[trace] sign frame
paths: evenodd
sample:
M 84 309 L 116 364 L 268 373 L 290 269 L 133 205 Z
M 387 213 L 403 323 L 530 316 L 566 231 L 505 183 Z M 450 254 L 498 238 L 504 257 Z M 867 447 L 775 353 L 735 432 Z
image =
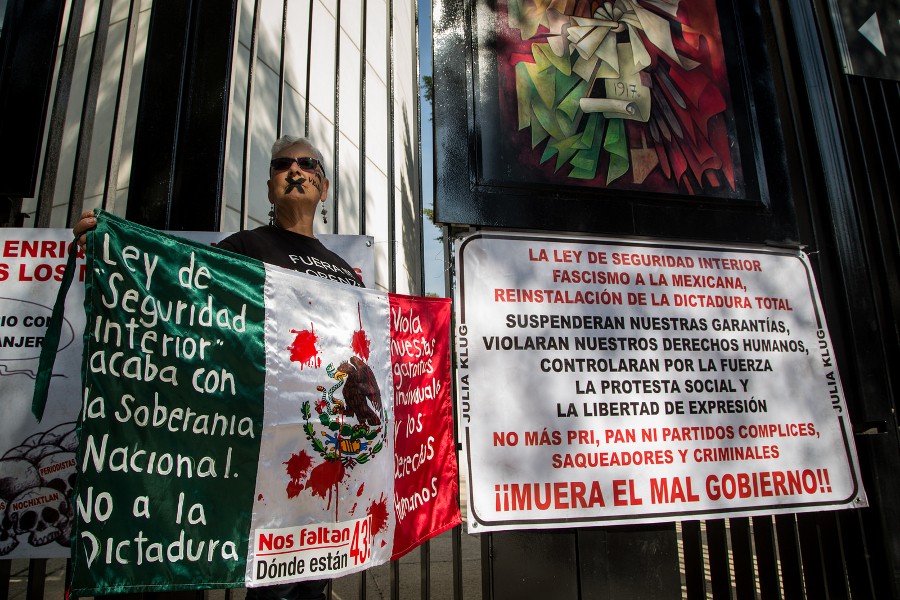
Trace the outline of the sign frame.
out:
M 484 155 L 496 152 L 497 148 L 482 146 L 483 131 L 499 118 L 495 100 L 481 99 L 497 95 L 497 55 L 492 53 L 489 22 L 496 5 L 490 0 L 483 0 L 473 5 L 434 1 L 435 93 L 439 108 L 435 110 L 436 172 L 435 219 L 438 223 L 510 228 L 702 239 L 729 241 L 772 240 L 781 243 L 795 243 L 799 236 L 783 136 L 777 116 L 779 110 L 765 40 L 765 32 L 756 1 L 718 0 L 723 39 L 733 51 L 728 53 L 728 70 L 733 89 L 742 142 L 745 178 L 752 180 L 746 198 L 726 200 L 682 194 L 654 193 L 553 184 L 527 184 L 495 177 L 489 181 L 481 174 Z M 742 51 L 749 46 L 756 50 L 752 53 Z
M 465 456 L 461 462 L 466 468 L 469 524 L 473 533 L 514 529 L 542 529 L 575 526 L 590 526 L 664 522 L 694 518 L 721 518 L 743 516 L 753 516 L 818 511 L 825 509 L 860 508 L 868 505 L 863 485 L 851 426 L 836 364 L 833 371 L 837 381 L 840 413 L 836 416 L 852 485 L 847 497 L 822 501 L 759 505 L 690 510 L 686 504 L 679 505 L 685 509 L 665 512 L 650 512 L 631 515 L 620 514 L 536 519 L 491 519 L 479 514 L 475 494 L 483 494 L 482 503 L 486 503 L 490 490 L 478 490 L 472 474 L 473 464 L 469 421 L 465 421 L 471 411 L 471 404 L 479 400 L 469 395 L 471 386 L 467 376 L 471 373 L 457 368 L 458 429 Z M 829 352 L 833 347 L 828 331 L 821 302 L 818 297 L 814 274 L 801 252 L 769 247 L 736 246 L 663 240 L 640 240 L 510 232 L 487 232 L 481 231 L 460 239 L 457 248 L 457 308 L 459 315 L 456 334 L 461 337 L 461 328 L 467 328 L 465 247 L 478 240 L 502 240 L 531 241 L 545 244 L 554 242 L 604 245 L 629 248 L 663 250 L 738 251 L 742 253 L 797 258 L 805 269 L 817 330 L 824 332 L 824 341 Z M 458 364 L 470 359 L 469 347 L 478 341 L 458 345 Z M 703 494 L 699 486 L 695 486 L 694 493 Z M 480 333 L 466 332 L 466 338 Z

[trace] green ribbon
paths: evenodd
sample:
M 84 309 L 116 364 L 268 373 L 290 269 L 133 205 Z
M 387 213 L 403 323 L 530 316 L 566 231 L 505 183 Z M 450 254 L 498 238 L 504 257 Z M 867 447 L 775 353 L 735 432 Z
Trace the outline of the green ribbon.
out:
M 72 281 L 74 277 L 77 254 L 77 249 L 71 248 L 68 255 L 66 266 L 51 316 L 50 322 L 47 328 L 41 348 L 38 370 L 36 377 L 32 403 L 32 413 L 40 423 L 43 416 L 48 396 L 49 386 L 52 376 L 52 372 L 58 350 L 65 307 L 65 300 Z

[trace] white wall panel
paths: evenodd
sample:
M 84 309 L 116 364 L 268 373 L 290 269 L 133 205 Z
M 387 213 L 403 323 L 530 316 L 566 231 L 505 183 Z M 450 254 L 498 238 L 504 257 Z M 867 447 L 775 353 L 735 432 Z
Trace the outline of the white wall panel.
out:
M 339 234 L 356 234 L 360 233 L 359 224 L 359 212 L 360 190 L 359 148 L 342 134 L 340 142 L 340 171 L 339 204 Z
M 340 82 L 340 127 L 342 134 L 346 135 L 358 147 L 360 137 L 361 106 L 360 99 L 360 53 L 358 48 L 343 30 L 342 30 L 340 64 L 341 71 Z
M 266 65 L 258 61 L 254 75 L 254 93 L 252 101 L 250 172 L 249 186 L 247 191 L 248 205 L 247 218 L 261 224 L 268 223 L 270 206 L 267 196 L 267 188 L 266 183 L 269 178 L 268 164 L 271 157 L 271 147 L 276 137 L 277 104 L 279 80 L 278 74 Z
M 93 39 L 93 34 L 89 34 L 79 38 L 77 57 L 69 99 L 63 136 L 51 216 L 51 227 L 65 227 L 66 219 L 73 176 L 75 156 L 86 82 L 89 65 L 89 57 Z
M 314 11 L 313 42 L 312 49 L 313 62 L 310 69 L 310 102 L 329 123 L 333 123 L 334 115 L 335 63 L 335 20 L 333 14 L 328 12 L 320 0 L 316 0 Z
M 376 280 L 367 284 L 387 291 L 394 271 L 398 292 L 418 294 L 421 257 L 419 204 L 416 42 L 415 27 L 416 4 L 410 0 L 397 0 L 393 5 L 393 64 L 389 63 L 388 3 L 384 0 L 366 0 L 366 15 L 362 14 L 363 0 L 288 0 L 285 44 L 282 131 L 287 134 L 304 135 L 305 130 L 324 156 L 329 179 L 333 182 L 326 204 L 329 223 L 323 224 L 318 213 L 313 230 L 318 234 L 332 233 L 336 223 L 339 233 L 365 233 L 375 238 Z M 254 68 L 248 187 L 244 199 L 241 193 L 244 163 L 247 86 L 254 0 L 241 0 L 236 50 L 234 57 L 225 187 L 221 223 L 222 230 L 240 229 L 242 202 L 246 208 L 248 228 L 268 222 L 269 204 L 266 195 L 270 149 L 278 128 L 283 0 L 261 0 L 258 36 L 258 59 Z M 114 0 L 99 98 L 84 203 L 85 209 L 101 206 L 128 10 L 130 0 Z M 90 50 L 100 0 L 87 0 L 74 78 L 68 106 L 51 220 L 54 227 L 65 225 Z M 116 214 L 125 215 L 145 52 L 152 9 L 152 0 L 142 0 L 117 187 Z M 335 161 L 336 115 L 340 130 L 337 136 L 339 161 Z M 35 200 L 27 199 L 24 210 L 35 211 Z M 365 221 L 360 223 L 360 201 L 365 201 Z M 340 35 L 339 61 L 336 56 L 335 33 Z M 365 88 L 361 86 L 360 68 L 365 68 Z M 340 28 L 336 33 L 338 1 L 340 5 Z M 311 1 L 314 21 L 309 23 Z M 390 123 L 391 108 L 394 113 L 393 128 Z M 312 57 L 308 74 L 307 55 Z M 308 49 L 312 32 L 312 52 Z
M 366 91 L 366 109 L 367 113 L 365 133 L 366 137 L 366 154 L 381 173 L 387 174 L 388 168 L 388 126 L 389 118 L 387 92 L 386 84 L 377 76 L 370 63 L 367 70 Z
M 310 108 L 310 124 L 309 137 L 323 155 L 326 163 L 326 172 L 331 181 L 335 176 L 334 171 L 333 148 L 334 144 L 333 129 L 333 123 L 317 110 Z M 331 233 L 333 229 L 333 220 L 330 219 L 328 224 L 323 223 L 317 209 L 316 218 L 314 222 L 314 233 L 319 234 Z M 328 216 L 333 217 L 334 213 L 333 208 L 333 189 L 330 189 L 324 206 L 328 212 Z M 332 103 L 332 114 L 333 112 L 333 101 Z
M 140 12 L 132 66 L 131 85 L 128 99 L 118 178 L 116 209 L 116 214 L 124 215 L 124 200 L 120 203 L 118 196 L 118 190 L 126 190 L 129 185 L 134 145 L 134 140 L 142 80 L 142 76 L 145 56 L 150 17 L 149 0 L 145 0 L 144 4 L 148 7 Z
M 366 52 L 367 60 L 376 72 L 378 78 L 383 82 L 387 81 L 387 38 L 388 34 L 387 19 L 387 5 L 384 0 L 367 0 L 367 48 Z
M 283 14 L 283 2 L 279 0 L 261 0 L 258 30 L 258 60 L 272 69 L 277 74 L 279 70 L 281 50 L 281 41 Z
M 361 39 L 362 11 L 362 0 L 342 0 L 341 19 L 341 27 L 353 42 L 355 46 L 360 47 Z
M 83 37 L 90 34 L 95 30 L 97 17 L 99 12 L 99 0 L 85 0 L 83 11 L 83 18 L 79 36 Z
M 222 229 L 233 231 L 241 229 L 240 223 L 244 131 L 246 122 L 246 113 L 247 81 L 249 58 L 249 48 L 239 43 L 234 59 L 232 83 L 231 117 L 228 138 L 228 161 L 226 165 L 226 181 L 222 223 Z M 226 222 L 234 222 L 236 226 L 225 227 Z
M 238 39 L 239 43 L 249 48 L 251 43 L 253 14 L 255 4 L 254 0 L 241 0 L 241 8 L 239 20 L 239 26 Z
M 120 21 L 109 26 L 106 50 L 98 95 L 85 192 L 85 197 L 103 194 L 112 135 L 113 122 L 126 29 L 126 21 Z
M 282 124 L 282 129 L 283 135 L 303 136 L 305 129 L 305 107 L 306 103 L 302 93 L 285 84 Z
M 285 53 L 285 75 L 286 83 L 291 86 L 303 96 L 305 95 L 307 74 L 307 56 L 309 25 L 309 10 L 310 0 L 289 0 L 288 5 L 288 26 L 286 34 Z
M 366 232 L 375 238 L 375 263 L 376 279 L 374 287 L 384 290 L 389 290 L 390 278 L 389 244 L 388 231 L 388 210 L 387 177 L 375 169 L 370 161 L 366 169 Z
M 324 7 L 333 18 L 337 12 L 337 0 L 320 0 L 323 4 Z M 317 27 L 319 23 L 317 17 L 314 17 L 314 20 Z

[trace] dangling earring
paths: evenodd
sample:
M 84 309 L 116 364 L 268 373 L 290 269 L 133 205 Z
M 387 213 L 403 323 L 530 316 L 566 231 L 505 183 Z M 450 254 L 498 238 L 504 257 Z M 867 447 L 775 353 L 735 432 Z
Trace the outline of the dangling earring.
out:
M 275 206 L 273 203 L 268 214 L 269 218 L 269 226 L 274 226 L 275 222 Z
M 324 208 L 324 204 L 323 202 L 323 207 L 321 211 L 321 212 L 323 223 L 327 224 L 327 218 L 326 216 L 328 211 Z

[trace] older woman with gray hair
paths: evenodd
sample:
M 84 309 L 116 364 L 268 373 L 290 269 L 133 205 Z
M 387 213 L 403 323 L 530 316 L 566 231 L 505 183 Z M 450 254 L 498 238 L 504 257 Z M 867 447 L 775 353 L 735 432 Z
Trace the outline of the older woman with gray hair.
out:
M 345 261 L 325 248 L 313 233 L 313 224 L 319 204 L 325 202 L 330 183 L 325 174 L 322 155 L 307 138 L 284 136 L 273 144 L 270 166 L 270 178 L 267 182 L 268 198 L 272 206 L 269 225 L 237 233 L 219 243 L 218 247 L 268 263 L 360 287 L 364 287 L 359 277 Z M 325 219 L 324 206 L 321 213 Z
M 313 224 L 319 204 L 325 202 L 329 187 L 321 152 L 305 137 L 283 136 L 274 143 L 271 156 L 267 194 L 271 207 L 269 224 L 255 229 L 238 232 L 220 242 L 217 247 L 271 264 L 354 286 L 365 287 L 357 273 L 341 257 L 330 251 L 313 235 Z M 327 580 L 311 580 L 302 582 L 247 589 L 248 600 L 294 600 L 324 598 Z M 92 211 L 84 213 L 73 230 L 81 244 L 86 240 L 80 235 L 97 224 Z M 322 206 L 321 217 L 326 220 L 326 210 Z

